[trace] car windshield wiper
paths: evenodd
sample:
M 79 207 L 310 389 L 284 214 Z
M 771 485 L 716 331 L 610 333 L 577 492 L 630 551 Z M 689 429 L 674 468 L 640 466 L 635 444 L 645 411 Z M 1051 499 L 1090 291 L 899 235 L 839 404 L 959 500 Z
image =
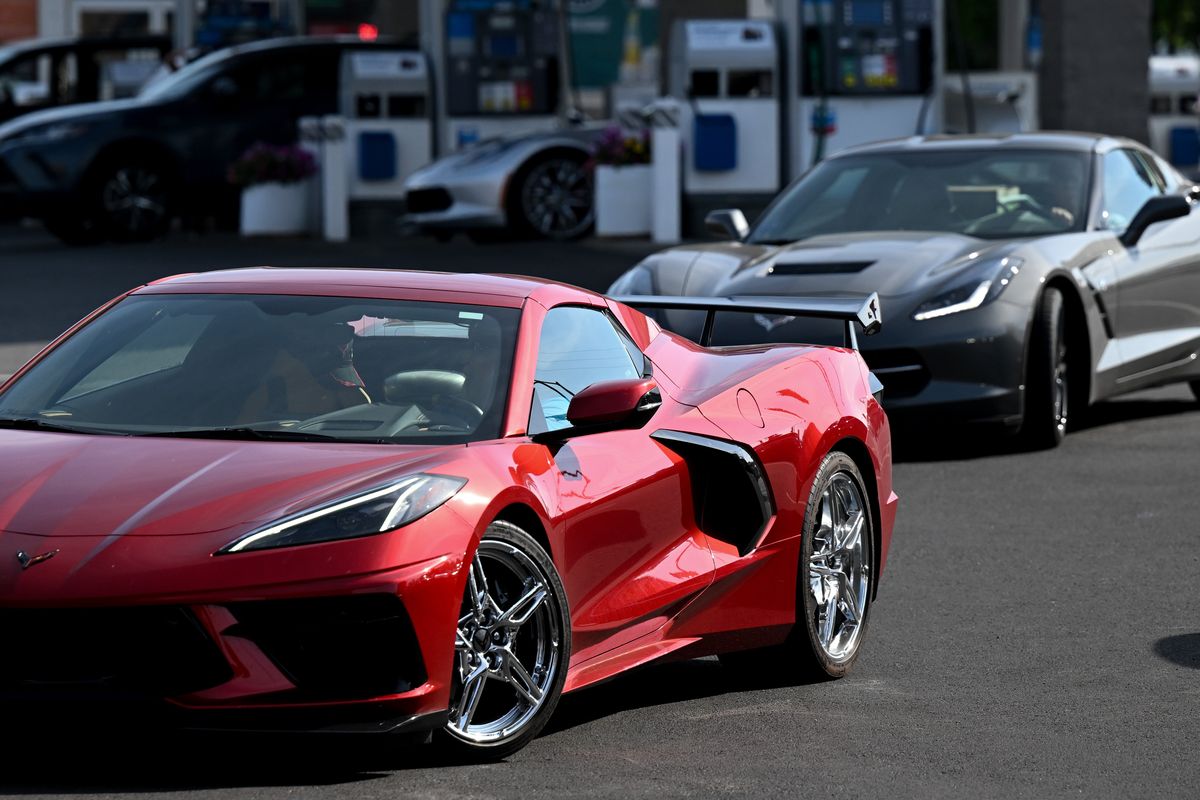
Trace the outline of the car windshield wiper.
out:
M 308 441 L 312 442 L 345 441 L 336 437 L 318 433 L 283 430 L 268 430 L 246 427 L 222 427 L 160 431 L 136 434 L 143 437 L 214 439 L 260 441 Z
M 576 393 L 570 390 L 560 382 L 556 381 L 548 381 L 540 379 L 536 379 L 532 382 L 536 385 L 541 385 L 550 389 L 564 399 L 569 400 L 573 398 Z
M 125 435 L 120 432 L 102 429 L 87 428 L 65 425 L 36 418 L 0 418 L 0 428 L 83 434 L 114 435 Z

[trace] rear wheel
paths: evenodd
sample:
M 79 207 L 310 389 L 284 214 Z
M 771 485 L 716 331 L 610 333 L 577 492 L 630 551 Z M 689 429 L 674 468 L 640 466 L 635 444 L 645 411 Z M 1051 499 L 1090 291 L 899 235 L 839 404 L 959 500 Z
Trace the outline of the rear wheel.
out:
M 1032 449 L 1046 449 L 1058 446 L 1066 436 L 1070 406 L 1070 374 L 1063 298 L 1060 289 L 1049 287 L 1043 294 L 1034 319 L 1030 349 L 1024 416 L 1021 431 L 1025 444 Z
M 779 646 L 721 656 L 723 661 L 747 677 L 772 680 L 805 681 L 844 677 L 856 661 L 866 632 L 872 591 L 873 521 L 864 481 L 852 458 L 836 450 L 825 457 L 814 480 L 806 510 L 797 583 L 797 622 L 787 641 Z
M 508 204 L 508 216 L 511 223 L 543 238 L 562 241 L 581 238 L 591 230 L 594 219 L 594 202 L 591 176 L 582 153 L 561 152 L 544 155 L 522 168 L 514 181 Z
M 489 526 L 472 561 L 457 628 L 449 721 L 442 737 L 448 745 L 472 759 L 500 759 L 522 748 L 540 732 L 555 709 L 565 681 L 571 645 L 570 622 L 565 592 L 550 557 L 528 533 L 509 523 L 498 521 Z

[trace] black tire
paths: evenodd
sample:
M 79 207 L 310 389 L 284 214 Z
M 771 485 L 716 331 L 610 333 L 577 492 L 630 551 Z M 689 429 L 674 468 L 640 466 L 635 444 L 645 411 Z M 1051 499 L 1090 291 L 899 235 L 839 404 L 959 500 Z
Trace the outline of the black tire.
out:
M 497 521 L 489 525 L 470 564 L 470 572 L 459 617 L 463 627 L 456 638 L 449 723 L 435 737 L 453 757 L 473 761 L 499 760 L 521 749 L 537 736 L 554 712 L 560 698 L 570 660 L 571 628 L 566 593 L 549 555 L 533 537 L 512 523 Z M 482 569 L 487 602 L 473 603 L 472 588 L 478 585 L 477 570 Z M 525 621 L 505 625 L 505 616 L 522 611 L 532 606 Z M 474 674 L 480 675 L 472 703 L 465 690 Z M 496 719 L 479 723 L 476 714 L 497 715 Z M 540 600 L 521 602 L 545 589 Z M 537 703 L 529 700 L 537 689 Z M 523 581 L 519 573 L 529 572 Z
M 594 198 L 591 173 L 587 166 L 585 153 L 568 150 L 555 150 L 538 156 L 522 167 L 511 182 L 506 202 L 509 225 L 515 230 L 554 241 L 568 241 L 582 238 L 592 230 L 594 222 Z
M 1051 287 L 1044 291 L 1036 312 L 1031 333 L 1024 414 L 1020 435 L 1025 446 L 1030 449 L 1048 449 L 1059 446 L 1066 435 L 1071 407 L 1068 340 L 1066 335 L 1063 297 L 1059 289 Z
M 65 244 L 72 246 L 85 246 L 98 244 L 106 240 L 106 233 L 87 212 L 76 211 L 46 218 L 43 223 L 46 230 Z
M 109 239 L 121 242 L 142 242 L 159 238 L 167 232 L 175 214 L 175 176 L 164 158 L 130 152 L 121 152 L 105 158 L 88 176 L 86 193 L 90 207 L 89 215 Z
M 844 677 L 857 661 L 868 628 L 873 590 L 874 523 L 869 496 L 860 472 L 854 461 L 843 452 L 833 451 L 824 458 L 817 472 L 807 503 L 797 580 L 796 623 L 784 644 L 766 648 L 722 654 L 721 660 L 739 680 L 761 683 L 807 683 Z M 852 580 L 853 566 L 846 564 L 848 573 L 837 572 L 836 585 L 850 587 L 856 603 L 853 615 L 848 603 L 843 608 L 838 591 L 832 625 L 838 634 L 826 646 L 818 621 L 827 618 L 815 594 L 817 581 L 826 590 L 833 571 L 828 566 L 833 558 L 820 559 L 825 543 L 837 536 L 824 525 L 830 491 L 838 491 L 852 519 L 862 519 L 857 535 L 861 547 L 854 561 L 860 572 L 860 580 Z M 858 496 L 853 504 L 846 503 L 844 491 L 852 487 Z M 843 621 L 841 627 L 836 626 L 839 615 Z M 858 616 L 852 626 L 851 616 Z M 844 647 L 835 646 L 840 640 Z

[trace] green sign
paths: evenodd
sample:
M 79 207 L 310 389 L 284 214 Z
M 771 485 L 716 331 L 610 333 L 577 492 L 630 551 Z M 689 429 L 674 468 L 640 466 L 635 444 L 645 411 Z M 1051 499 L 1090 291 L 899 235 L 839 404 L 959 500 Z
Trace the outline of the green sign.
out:
M 625 57 L 625 37 L 629 23 L 637 24 L 640 47 L 658 46 L 658 10 L 655 3 L 649 3 L 644 0 L 568 0 L 572 56 L 572 70 L 576 86 L 588 88 L 603 88 L 619 80 L 621 63 Z

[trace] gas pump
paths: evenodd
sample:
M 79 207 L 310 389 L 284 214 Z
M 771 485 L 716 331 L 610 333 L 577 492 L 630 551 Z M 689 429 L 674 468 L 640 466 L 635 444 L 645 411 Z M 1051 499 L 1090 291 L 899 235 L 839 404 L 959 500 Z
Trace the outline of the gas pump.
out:
M 558 0 L 444 0 L 425 4 L 422 16 L 426 45 L 442 72 L 439 83 L 442 101 L 441 134 L 442 152 L 449 152 L 487 138 L 553 129 L 557 123 L 561 92 L 562 40 Z
M 434 134 L 432 82 L 426 56 L 418 50 L 347 50 L 342 56 L 340 101 L 351 161 L 349 165 L 349 200 L 392 199 L 403 194 L 403 181 L 411 173 L 433 160 L 435 138 Z
M 784 93 L 783 49 L 775 24 L 759 20 L 677 20 L 672 31 L 669 94 L 684 101 L 681 127 L 684 154 L 682 176 L 686 229 L 700 231 L 706 212 L 735 205 L 754 212 L 763 208 L 782 187 L 786 177 L 784 165 L 785 120 L 781 100 Z
M 943 0 L 807 0 L 778 4 L 778 16 L 786 28 L 794 90 L 788 96 L 788 117 L 795 135 L 791 137 L 790 173 L 794 178 L 828 154 L 861 143 L 940 130 L 941 25 Z

